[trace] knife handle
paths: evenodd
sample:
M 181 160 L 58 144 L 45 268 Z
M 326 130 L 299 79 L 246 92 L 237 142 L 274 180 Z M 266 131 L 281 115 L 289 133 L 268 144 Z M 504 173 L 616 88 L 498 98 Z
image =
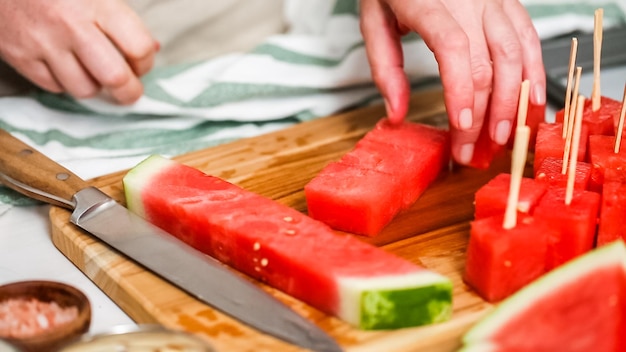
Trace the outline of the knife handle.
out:
M 73 196 L 78 191 L 90 185 L 68 170 L 18 139 L 5 130 L 0 129 L 0 181 L 6 186 L 37 200 L 71 209 L 74 208 Z

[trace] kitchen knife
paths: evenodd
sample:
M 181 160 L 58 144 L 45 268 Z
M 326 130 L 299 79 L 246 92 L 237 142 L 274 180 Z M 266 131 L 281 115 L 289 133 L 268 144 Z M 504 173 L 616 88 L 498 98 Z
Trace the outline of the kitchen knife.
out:
M 7 131 L 0 129 L 0 182 L 9 187 L 30 197 L 72 210 L 70 221 L 79 227 L 148 269 L 202 301 L 261 331 L 296 345 L 315 351 L 342 351 L 341 347 L 321 329 L 252 283 L 236 275 L 218 261 L 192 248 L 176 238 L 134 214 L 111 198 L 71 172 L 11 135 Z

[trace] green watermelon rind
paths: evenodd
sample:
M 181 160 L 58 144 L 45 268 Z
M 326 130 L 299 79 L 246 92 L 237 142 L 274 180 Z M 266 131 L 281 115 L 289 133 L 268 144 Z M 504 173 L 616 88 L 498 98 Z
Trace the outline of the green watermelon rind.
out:
M 425 269 L 417 269 L 417 271 L 388 277 L 340 278 L 338 284 L 342 303 L 338 317 L 363 330 L 371 330 L 392 329 L 425 325 L 449 320 L 452 314 L 453 285 L 451 281 L 446 277 Z M 158 155 L 153 155 L 144 160 L 127 173 L 123 180 L 125 194 L 128 209 L 145 218 L 145 210 L 142 202 L 141 191 L 155 176 L 164 171 L 170 166 L 178 164 L 177 162 Z
M 534 302 L 539 301 L 544 297 L 548 296 L 571 283 L 578 282 L 580 278 L 591 274 L 598 269 L 622 265 L 626 273 L 626 245 L 620 240 L 595 249 L 560 266 L 537 279 L 497 305 L 493 310 L 466 333 L 462 340 L 466 348 L 461 351 L 474 351 L 472 345 L 486 344 L 490 337 L 498 333 L 500 327 L 505 327 L 507 322 L 515 319 L 516 315 L 532 308 Z
M 424 269 L 420 271 L 391 277 L 363 278 L 341 278 L 338 283 L 341 297 L 341 310 L 338 315 L 344 320 L 364 330 L 370 330 L 393 329 L 431 324 L 449 320 L 452 314 L 453 286 L 448 278 Z

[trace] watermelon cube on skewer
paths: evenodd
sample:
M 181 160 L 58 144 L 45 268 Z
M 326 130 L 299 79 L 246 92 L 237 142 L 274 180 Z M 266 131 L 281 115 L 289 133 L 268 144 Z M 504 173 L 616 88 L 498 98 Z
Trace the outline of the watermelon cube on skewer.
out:
M 510 184 L 510 179 L 511 175 L 507 173 L 500 173 L 483 186 L 476 191 L 475 196 L 475 219 L 480 219 L 496 215 L 504 215 L 507 204 L 507 200 Z M 532 214 L 534 208 L 547 189 L 547 185 L 538 182 L 534 179 L 525 177 L 522 178 L 517 208 L 520 213 Z
M 349 235 L 338 235 L 328 226 L 282 204 L 243 189 L 222 179 L 207 175 L 198 170 L 159 156 L 152 156 L 133 168 L 124 178 L 124 188 L 129 209 L 187 243 L 252 277 L 280 290 L 322 311 L 336 316 L 361 329 L 390 329 L 447 321 L 451 315 L 452 285 L 449 279 Z
M 623 225 L 626 218 L 626 173 L 625 169 L 616 169 L 610 168 L 605 171 L 599 224 L 597 238 L 597 247 L 621 238 L 626 242 L 626 226 Z
M 536 172 L 535 177 L 535 181 L 545 184 L 549 187 L 554 188 L 566 188 L 568 180 L 568 175 L 562 172 L 563 166 L 563 162 L 562 158 L 547 157 L 542 162 Z M 574 185 L 574 189 L 582 190 L 586 190 L 588 187 L 591 174 L 591 166 L 589 163 L 578 161 L 575 168 Z
M 583 125 L 587 127 L 589 135 L 600 135 L 613 136 L 615 135 L 616 123 L 619 118 L 619 114 L 621 107 L 621 102 L 605 96 L 602 96 L 600 102 L 600 107 L 597 111 L 593 111 L 591 98 L 585 100 L 583 110 Z M 563 123 L 564 111 L 560 109 L 555 115 L 555 119 L 557 123 Z
M 589 185 L 590 190 L 601 193 L 604 180 L 604 173 L 607 168 L 618 168 L 626 166 L 626 149 L 620 149 L 616 154 L 614 150 L 615 138 L 611 136 L 594 135 L 589 137 L 589 155 L 590 163 L 592 167 Z
M 503 229 L 503 214 L 480 219 L 471 222 L 470 236 L 466 256 L 466 263 L 464 275 L 464 281 L 470 285 L 482 298 L 489 302 L 497 302 L 509 296 L 544 273 L 548 238 L 553 230 L 546 225 L 543 221 L 528 215 L 519 214 L 516 226 L 510 229 Z
M 546 268 L 550 270 L 576 257 L 586 253 L 594 247 L 600 200 L 599 193 L 582 190 L 574 190 L 572 201 L 566 205 L 566 188 L 550 188 L 544 195 L 535 209 L 534 217 L 543 219 L 553 230 L 548 240 L 548 249 L 546 261 Z
M 563 137 L 563 123 L 539 123 L 534 151 L 533 172 L 536 175 L 539 168 L 544 159 L 548 157 L 560 158 L 563 159 L 566 141 Z M 587 128 L 583 125 L 581 128 L 580 142 L 577 159 L 579 161 L 585 161 L 587 152 L 586 148 L 588 136 Z

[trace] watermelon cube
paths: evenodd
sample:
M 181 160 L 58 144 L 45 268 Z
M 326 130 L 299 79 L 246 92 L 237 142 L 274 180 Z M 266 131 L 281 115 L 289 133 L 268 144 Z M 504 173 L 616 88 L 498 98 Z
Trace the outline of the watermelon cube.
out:
M 548 250 L 546 260 L 546 268 L 550 270 L 568 261 L 589 251 L 594 247 L 600 200 L 600 195 L 595 192 L 575 190 L 570 205 L 565 204 L 566 190 L 562 188 L 549 188 L 544 195 L 535 209 L 534 216 L 543 219 L 553 230 L 548 240 Z
M 511 175 L 507 173 L 500 173 L 483 186 L 476 191 L 475 196 L 475 219 L 480 219 L 496 215 L 504 215 L 506 208 L 509 192 Z M 524 177 L 522 179 L 517 208 L 518 212 L 527 214 L 531 214 L 534 208 L 547 189 L 547 187 L 544 183 L 540 183 L 533 179 Z
M 614 153 L 614 146 L 615 138 L 611 136 L 594 135 L 589 137 L 589 145 L 588 147 L 590 163 L 592 167 L 590 178 L 589 187 L 590 190 L 601 193 L 604 181 L 604 173 L 607 168 L 619 168 L 626 165 L 626 148 L 621 148 L 618 153 Z
M 626 170 L 609 168 L 605 171 L 598 234 L 597 235 L 597 247 L 621 238 L 626 242 L 626 226 L 623 225 L 626 218 Z
M 565 140 L 562 136 L 563 123 L 539 123 L 535 146 L 533 166 L 533 173 L 536 175 L 539 168 L 544 159 L 548 157 L 563 158 L 565 147 Z M 583 125 L 581 128 L 581 133 L 577 161 L 586 161 L 586 148 L 588 136 L 588 132 L 587 127 Z
M 519 214 L 516 227 L 507 230 L 503 228 L 503 222 L 504 216 L 500 215 L 475 220 L 471 222 L 470 236 L 466 254 L 466 263 L 464 277 L 464 281 L 469 285 L 484 299 L 489 302 L 497 302 L 509 296 L 524 286 L 545 273 L 545 264 L 548 241 L 552 230 L 541 220 L 525 214 Z
M 621 240 L 594 250 L 546 274 L 503 301 L 491 312 L 471 328 L 462 338 L 464 346 L 459 352 L 527 352 L 546 351 L 573 352 L 604 351 L 611 352 L 626 351 L 626 248 Z
M 473 157 L 468 165 L 475 168 L 482 169 L 488 169 L 494 159 L 504 155 L 506 151 L 506 147 L 498 144 L 492 140 L 489 131 L 489 124 L 487 118 L 483 123 L 478 139 L 475 143 Z
M 542 124 L 546 122 L 545 120 L 546 104 L 538 105 L 529 103 L 527 112 L 526 121 L 526 125 L 530 128 L 531 132 L 529 140 L 529 150 L 534 150 L 539 127 Z M 511 150 L 514 145 L 514 138 L 515 134 L 512 132 L 507 145 Z M 517 126 L 516 120 L 511 131 L 514 131 Z
M 361 329 L 388 329 L 428 324 L 448 320 L 451 314 L 452 285 L 449 279 L 349 235 L 336 234 L 330 227 L 287 206 L 241 188 L 222 179 L 205 174 L 201 171 L 158 156 L 152 156 L 135 167 L 124 178 L 124 188 L 129 209 L 199 250 L 248 275 L 288 294 L 322 311 L 336 316 Z
M 602 96 L 601 101 L 600 109 L 594 112 L 592 109 L 592 99 L 585 99 L 583 114 L 583 125 L 587 127 L 589 135 L 604 135 L 611 136 L 615 135 L 616 126 L 616 122 L 619 118 L 619 114 L 621 107 L 621 102 L 620 102 L 608 97 Z M 562 123 L 564 118 L 564 112 L 563 109 L 554 114 L 556 122 Z
M 438 176 L 448 163 L 449 153 L 448 132 L 425 125 L 407 122 L 397 125 L 392 125 L 385 119 L 380 122 L 358 142 L 354 149 L 344 155 L 340 161 L 329 164 L 304 187 L 309 216 L 325 223 L 335 229 L 361 235 L 376 236 L 394 218 L 397 213 L 413 204 L 426 189 Z
M 568 174 L 563 174 L 562 171 L 563 161 L 561 158 L 547 157 L 543 161 L 537 170 L 534 178 L 539 182 L 545 184 L 549 187 L 564 188 L 567 186 Z M 574 188 L 580 190 L 587 190 L 591 173 L 591 166 L 589 163 L 578 161 L 576 165 L 574 180 Z

